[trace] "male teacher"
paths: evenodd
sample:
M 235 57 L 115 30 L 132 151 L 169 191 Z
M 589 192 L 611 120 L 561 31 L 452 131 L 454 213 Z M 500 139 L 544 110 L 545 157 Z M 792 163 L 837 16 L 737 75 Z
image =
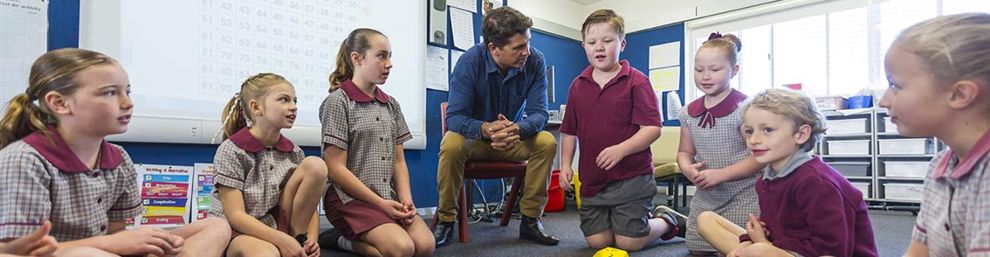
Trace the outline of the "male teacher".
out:
M 438 176 L 439 205 L 437 212 L 440 221 L 433 230 L 437 244 L 441 246 L 453 240 L 453 225 L 456 215 L 456 198 L 462 185 L 465 162 L 472 160 L 494 160 L 527 161 L 520 211 L 522 216 L 519 232 L 520 238 L 546 245 L 558 245 L 559 239 L 545 233 L 540 220 L 547 197 L 548 174 L 556 153 L 556 140 L 550 133 L 542 131 L 548 120 L 546 67 L 543 54 L 530 46 L 532 20 L 518 11 L 509 7 L 501 7 L 490 11 L 483 17 L 482 30 L 483 42 L 470 48 L 460 57 L 450 77 L 448 107 L 446 111 L 446 120 L 449 130 L 443 137 L 439 153 Z M 504 211 L 511 211 L 511 206 Z

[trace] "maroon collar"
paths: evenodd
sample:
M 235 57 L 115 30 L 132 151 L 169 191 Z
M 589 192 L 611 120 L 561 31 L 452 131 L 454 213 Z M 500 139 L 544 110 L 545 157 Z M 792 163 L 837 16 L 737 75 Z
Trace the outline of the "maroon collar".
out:
M 713 127 L 715 118 L 719 118 L 724 117 L 730 114 L 738 108 L 738 104 L 746 99 L 746 95 L 735 89 L 730 89 L 732 90 L 728 96 L 719 103 L 711 108 L 705 108 L 704 103 L 704 97 L 699 98 L 690 103 L 687 108 L 688 114 L 692 117 L 701 117 L 698 126 L 704 128 L 709 128 Z
M 613 84 L 621 78 L 629 75 L 631 70 L 632 70 L 627 60 L 620 60 L 619 64 L 621 65 L 620 71 L 616 75 L 616 76 L 611 79 L 607 82 L 603 88 L 607 87 Z M 595 68 L 590 65 L 579 75 L 579 78 L 585 79 L 589 81 L 593 84 L 598 85 L 594 80 L 593 76 L 593 72 Z
M 266 149 L 266 146 L 249 133 L 249 128 L 245 127 L 230 137 L 229 140 L 233 142 L 238 147 L 248 152 L 255 153 L 260 152 Z M 277 142 L 273 147 L 277 150 L 283 152 L 294 152 L 294 143 L 284 136 L 280 134 Z
M 977 142 L 957 165 L 949 171 L 949 164 L 954 157 L 954 153 L 952 149 L 947 150 L 942 159 L 938 163 L 933 172 L 933 177 L 941 180 L 946 172 L 951 172 L 950 177 L 954 179 L 959 179 L 969 174 L 980 160 L 982 160 L 990 151 L 990 131 L 986 131 Z
M 51 140 L 41 131 L 35 131 L 24 138 L 23 141 L 38 151 L 45 159 L 51 163 L 62 172 L 67 173 L 82 173 L 91 171 L 91 169 L 80 160 L 71 150 L 55 128 L 51 127 L 48 130 Z M 111 170 L 115 169 L 121 164 L 123 159 L 121 151 L 114 147 L 105 140 L 103 140 L 100 145 L 99 168 L 105 170 Z
M 375 100 L 384 104 L 388 104 L 390 100 L 390 96 L 384 93 L 383 91 L 376 87 L 373 99 L 360 90 L 351 80 L 347 80 L 341 83 L 340 87 L 348 97 L 352 100 L 356 102 L 366 103 Z

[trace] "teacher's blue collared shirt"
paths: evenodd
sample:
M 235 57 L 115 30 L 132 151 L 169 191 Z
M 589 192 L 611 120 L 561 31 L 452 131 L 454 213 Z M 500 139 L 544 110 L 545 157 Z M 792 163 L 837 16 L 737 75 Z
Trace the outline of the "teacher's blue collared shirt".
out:
M 503 77 L 486 45 L 482 43 L 474 46 L 466 51 L 460 58 L 450 76 L 448 106 L 446 113 L 446 120 L 449 130 L 473 139 L 482 139 L 481 123 L 496 121 L 499 113 L 519 124 L 521 139 L 527 139 L 541 131 L 548 121 L 546 64 L 542 53 L 534 48 L 530 48 L 531 53 L 523 67 L 509 69 Z

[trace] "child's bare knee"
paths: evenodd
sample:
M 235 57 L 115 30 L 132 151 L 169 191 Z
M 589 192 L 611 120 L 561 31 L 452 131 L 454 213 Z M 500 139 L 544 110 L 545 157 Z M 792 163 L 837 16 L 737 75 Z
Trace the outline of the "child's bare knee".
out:
M 413 240 L 415 251 L 415 256 L 433 256 L 435 249 L 436 244 L 431 235 L 428 239 Z
M 638 251 L 642 249 L 645 245 L 645 243 L 640 240 L 628 238 L 617 238 L 616 241 L 616 247 L 627 251 Z
M 60 250 L 56 252 L 55 256 L 62 257 L 114 257 L 118 255 L 116 255 L 96 248 L 88 247 L 77 247 L 75 248 Z
M 196 222 L 203 222 L 204 231 L 209 231 L 216 232 L 213 234 L 222 235 L 226 238 L 222 238 L 228 241 L 231 239 L 230 236 L 232 234 L 232 230 L 228 222 L 224 219 L 219 218 L 215 217 L 210 217 Z
M 415 246 L 411 240 L 396 240 L 390 244 L 382 247 L 378 247 L 379 252 L 386 257 L 411 257 L 415 252 Z
M 306 157 L 299 165 L 296 171 L 303 171 L 307 177 L 326 177 L 328 171 L 325 162 L 321 159 L 317 157 Z
M 705 212 L 700 213 L 696 221 L 700 224 L 710 224 L 714 222 L 720 217 L 717 213 L 709 211 L 705 211 Z
M 768 243 L 755 243 L 740 250 L 739 254 L 743 257 L 751 257 L 768 256 L 776 250 L 777 248 Z
M 590 248 L 596 249 L 600 249 L 608 247 L 612 245 L 614 241 L 609 238 L 603 236 L 599 237 L 593 236 L 588 236 L 590 237 L 586 237 L 586 241 L 588 244 Z

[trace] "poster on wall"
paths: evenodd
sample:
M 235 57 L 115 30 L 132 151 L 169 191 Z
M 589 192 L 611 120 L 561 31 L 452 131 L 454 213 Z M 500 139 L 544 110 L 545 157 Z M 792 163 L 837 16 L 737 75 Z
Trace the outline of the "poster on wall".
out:
M 666 100 L 667 105 L 665 109 L 666 109 L 667 120 L 678 120 L 680 111 L 683 106 L 680 101 L 680 98 L 677 90 L 676 90 L 666 92 L 667 99 Z
M 473 13 L 477 11 L 478 3 L 474 0 L 446 0 L 446 1 L 449 6 L 459 8 Z
M 649 78 L 654 91 L 660 92 L 663 91 L 667 91 L 678 90 L 680 85 L 680 66 L 672 66 L 663 68 L 653 69 L 649 71 Z
M 453 40 L 453 46 L 459 49 L 466 50 L 475 45 L 474 36 L 475 35 L 473 13 L 457 8 L 450 8 L 449 13 L 451 28 L 450 28 Z
M 212 203 L 212 197 L 211 195 L 214 188 L 213 178 L 214 176 L 214 167 L 212 163 L 195 163 L 193 167 L 194 185 L 195 187 L 193 196 L 195 204 L 194 208 L 190 212 L 190 220 L 195 221 L 201 220 L 208 217 L 208 213 Z
M 48 13 L 49 0 L 0 0 L 0 42 L 0 91 L 0 99 L 4 99 L 0 106 L 5 110 L 7 104 L 6 100 L 10 99 L 15 95 L 23 92 L 27 85 L 30 69 L 35 59 L 47 51 Z
M 426 81 L 425 81 L 427 88 L 437 90 L 448 91 L 448 76 L 449 72 L 448 49 L 434 46 L 427 46 L 427 54 L 425 62 L 426 74 Z
M 191 208 L 192 178 L 194 166 L 179 166 L 139 164 L 135 166 L 138 176 L 140 190 L 143 203 L 143 211 L 135 221 L 135 225 L 147 225 L 167 227 L 179 226 L 190 223 L 189 212 Z
M 680 59 L 680 41 L 656 45 L 649 47 L 649 68 L 650 70 L 675 66 L 681 66 Z

